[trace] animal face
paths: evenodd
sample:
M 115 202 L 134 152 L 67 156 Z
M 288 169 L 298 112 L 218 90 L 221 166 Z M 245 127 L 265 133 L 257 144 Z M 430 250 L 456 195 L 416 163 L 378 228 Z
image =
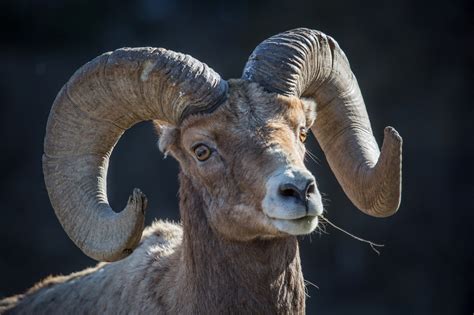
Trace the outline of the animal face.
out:
M 160 139 L 160 148 L 172 154 L 180 163 L 183 174 L 189 177 L 196 190 L 200 192 L 206 206 L 205 213 L 212 228 L 225 237 L 234 240 L 249 240 L 257 238 L 268 238 L 287 235 L 298 235 L 312 232 L 318 224 L 317 216 L 321 214 L 323 209 L 320 195 L 314 178 L 304 165 L 305 147 L 303 143 L 315 118 L 315 104 L 292 97 L 285 97 L 266 93 L 255 84 L 234 81 L 230 86 L 230 95 L 227 103 L 211 114 L 190 117 L 178 128 L 165 128 Z

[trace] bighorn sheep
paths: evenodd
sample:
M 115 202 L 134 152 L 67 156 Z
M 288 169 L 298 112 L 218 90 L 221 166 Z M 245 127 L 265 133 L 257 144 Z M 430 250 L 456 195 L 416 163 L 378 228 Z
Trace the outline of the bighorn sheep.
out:
M 304 164 L 304 142 L 309 128 L 314 133 L 345 193 L 360 210 L 371 216 L 386 217 L 397 211 L 401 196 L 401 138 L 393 128 L 387 126 L 381 153 L 373 135 L 363 99 L 346 57 L 334 39 L 318 31 L 301 28 L 275 35 L 258 45 L 247 62 L 241 79 L 224 80 L 206 65 L 189 56 L 163 49 L 147 48 L 124 48 L 101 55 L 79 69 L 57 95 L 49 117 L 44 145 L 43 168 L 50 199 L 60 222 L 71 239 L 86 255 L 103 262 L 92 268 L 68 276 L 48 278 L 25 293 L 0 301 L 0 311 L 22 314 L 37 313 L 51 314 L 88 313 L 135 314 L 158 313 L 198 314 L 219 313 L 271 313 L 302 314 L 305 309 L 304 285 L 296 235 L 312 233 L 324 208 L 315 180 Z M 159 221 L 143 231 L 146 197 L 136 188 L 123 211 L 116 214 L 107 203 L 106 176 L 110 154 L 121 135 L 135 123 L 152 119 L 161 131 L 159 148 L 177 159 L 180 165 L 180 225 Z

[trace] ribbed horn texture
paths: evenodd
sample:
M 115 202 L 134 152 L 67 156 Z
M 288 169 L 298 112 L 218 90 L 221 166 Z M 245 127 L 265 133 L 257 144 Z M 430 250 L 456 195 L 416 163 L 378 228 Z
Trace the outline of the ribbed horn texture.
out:
M 356 79 L 351 70 L 347 58 L 334 39 L 318 31 L 303 28 L 299 28 L 276 35 L 266 40 L 256 47 L 245 66 L 242 79 L 257 82 L 269 91 L 289 96 L 306 97 L 315 99 L 317 106 L 317 118 L 312 130 L 326 156 L 330 166 L 346 194 L 359 209 L 372 216 L 382 217 L 391 215 L 398 210 L 401 199 L 401 167 L 402 139 L 393 127 L 387 127 L 381 154 L 373 135 L 365 105 Z
M 137 189 L 134 190 L 124 210 L 118 213 L 114 212 L 108 204 L 106 189 L 106 178 L 109 158 L 115 145 L 124 131 L 140 121 L 157 120 L 176 125 L 192 113 L 213 110 L 226 99 L 227 82 L 206 65 L 189 56 L 162 49 L 150 48 L 124 48 L 101 55 L 79 69 L 63 87 L 56 98 L 49 116 L 44 144 L 43 167 L 46 185 L 52 205 L 60 222 L 69 236 L 82 251 L 92 258 L 102 261 L 115 261 L 123 258 L 131 253 L 140 240 L 144 224 L 144 213 L 146 206 L 146 196 Z

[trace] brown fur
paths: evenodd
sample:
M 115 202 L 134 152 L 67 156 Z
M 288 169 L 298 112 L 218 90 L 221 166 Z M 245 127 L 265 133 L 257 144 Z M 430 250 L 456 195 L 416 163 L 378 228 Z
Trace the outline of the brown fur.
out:
M 49 278 L 38 284 L 24 294 L 0 302 L 0 313 L 25 314 L 66 314 L 70 313 L 99 314 L 144 314 L 151 313 L 196 314 L 224 313 L 241 314 L 303 314 L 305 309 L 305 289 L 301 269 L 297 239 L 276 229 L 262 211 L 261 202 L 265 194 L 265 181 L 276 168 L 284 164 L 303 166 L 304 146 L 298 139 L 299 127 L 312 125 L 315 112 L 299 100 L 265 93 L 257 84 L 236 80 L 229 82 L 231 87 L 228 101 L 213 113 L 188 118 L 179 128 L 164 128 L 161 133 L 160 148 L 174 156 L 180 163 L 180 209 L 182 225 L 158 221 L 145 230 L 141 243 L 129 257 L 115 263 L 102 263 L 93 268 L 64 277 Z M 201 163 L 196 160 L 192 148 L 194 144 L 203 142 L 216 150 L 208 161 Z M 283 154 L 278 158 L 268 153 L 268 148 L 278 148 Z

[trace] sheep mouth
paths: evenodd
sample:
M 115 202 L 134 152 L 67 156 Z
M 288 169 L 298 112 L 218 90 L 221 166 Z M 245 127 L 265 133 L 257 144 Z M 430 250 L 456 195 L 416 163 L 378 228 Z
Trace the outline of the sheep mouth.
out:
M 317 216 L 311 215 L 306 215 L 300 218 L 292 219 L 287 220 L 298 224 L 301 223 L 302 223 L 314 220 Z
M 273 225 L 280 231 L 290 235 L 305 235 L 310 233 L 314 231 L 319 223 L 318 216 L 310 215 L 305 215 L 301 217 L 294 219 L 275 218 L 269 217 Z

